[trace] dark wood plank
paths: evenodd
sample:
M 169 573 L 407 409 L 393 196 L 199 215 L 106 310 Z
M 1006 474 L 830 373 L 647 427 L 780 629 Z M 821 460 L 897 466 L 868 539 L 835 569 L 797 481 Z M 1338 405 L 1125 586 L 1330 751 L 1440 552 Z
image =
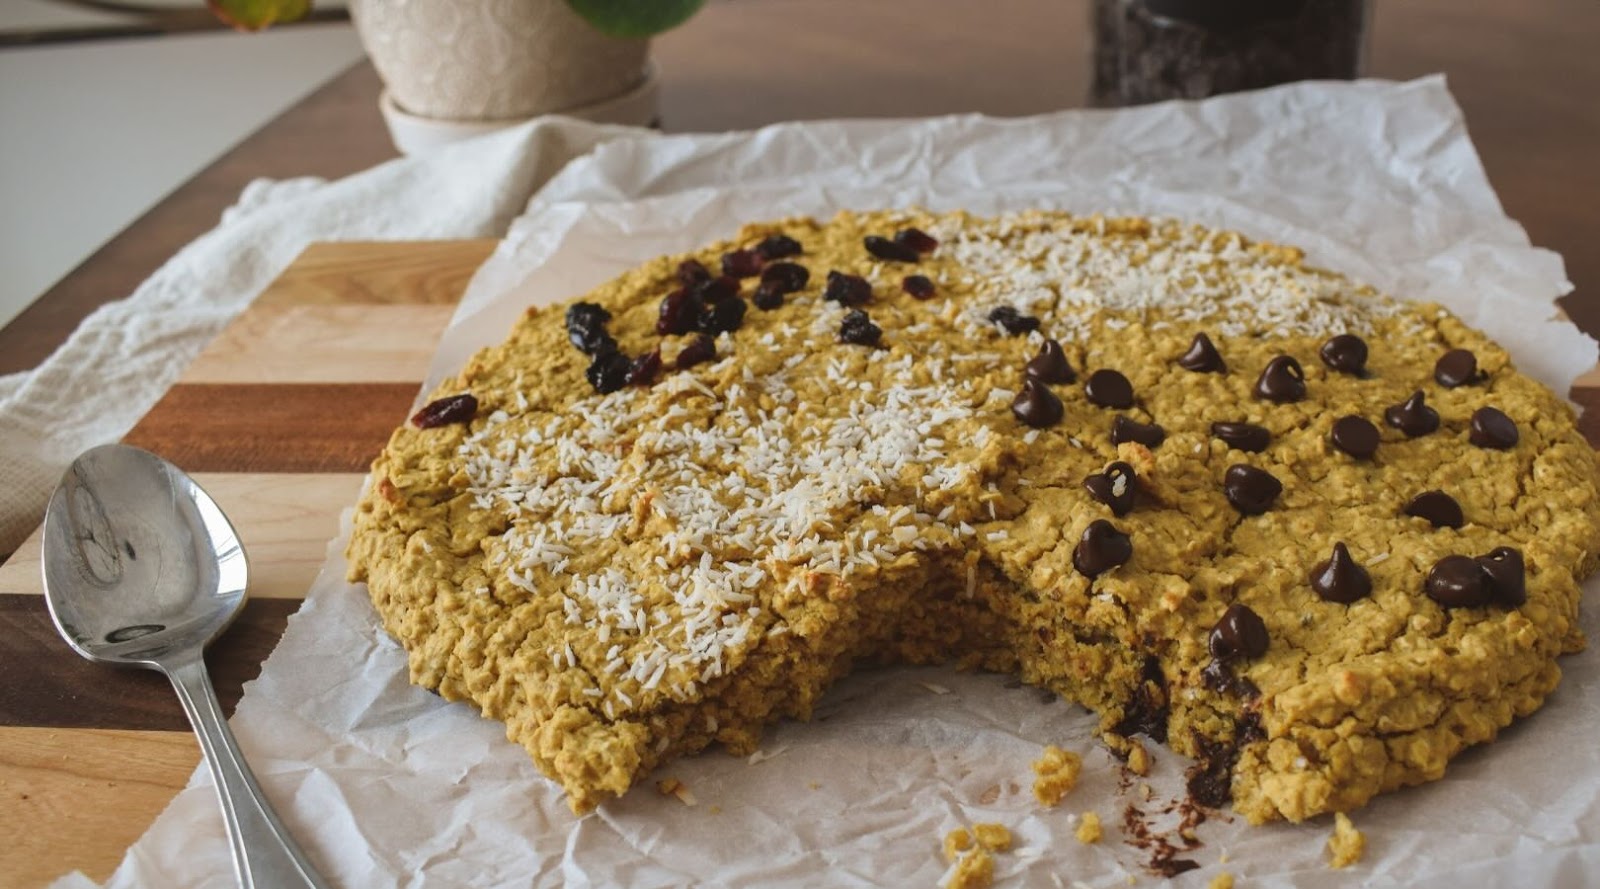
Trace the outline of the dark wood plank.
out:
M 92 663 L 75 654 L 58 635 L 49 616 L 43 595 L 0 593 L 0 726 L 183 731 L 189 725 L 166 678 L 148 670 L 120 669 Z M 288 618 L 302 603 L 296 599 L 250 599 L 232 626 L 208 648 L 206 657 L 216 691 L 226 713 L 230 713 L 241 696 L 243 684 L 259 675 L 261 664 L 282 636 Z
M 395 428 L 404 421 L 419 388 L 413 383 L 273 384 L 195 384 L 175 385 L 127 435 L 123 441 L 155 452 L 192 472 L 365 472 Z

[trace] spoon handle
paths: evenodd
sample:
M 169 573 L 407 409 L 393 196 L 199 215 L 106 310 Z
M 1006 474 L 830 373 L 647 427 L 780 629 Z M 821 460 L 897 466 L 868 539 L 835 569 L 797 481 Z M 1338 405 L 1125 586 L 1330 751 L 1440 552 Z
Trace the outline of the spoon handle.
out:
M 275 889 L 279 887 L 328 888 L 269 805 L 225 721 L 202 658 L 198 655 L 160 665 L 175 689 L 197 735 L 203 754 L 211 769 L 223 811 L 237 875 L 243 889 Z

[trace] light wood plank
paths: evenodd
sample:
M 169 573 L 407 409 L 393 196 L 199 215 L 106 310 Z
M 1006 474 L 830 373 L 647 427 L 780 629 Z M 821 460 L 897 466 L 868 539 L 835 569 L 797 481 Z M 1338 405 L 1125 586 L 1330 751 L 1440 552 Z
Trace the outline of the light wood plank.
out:
M 455 309 L 453 305 L 380 305 L 376 306 L 267 304 L 251 306 L 212 341 L 183 374 L 182 383 L 259 383 L 406 382 L 417 384 L 423 379 L 439 339 Z
M 192 733 L 174 732 L 0 727 L 0 836 L 0 886 L 38 887 L 76 868 L 99 881 L 108 877 L 122 858 L 125 848 L 140 836 L 183 786 L 201 758 Z
M 251 576 L 249 595 L 256 598 L 303 598 L 324 560 L 327 544 L 337 535 L 340 512 L 356 502 L 363 475 L 355 473 L 311 474 L 194 473 L 194 477 L 217 502 L 234 525 L 248 552 Z M 36 531 L 0 569 L 0 592 L 42 594 L 40 531 Z
M 495 239 L 441 241 L 313 243 L 256 299 L 256 305 L 293 305 L 456 304 L 476 270 L 498 245 Z

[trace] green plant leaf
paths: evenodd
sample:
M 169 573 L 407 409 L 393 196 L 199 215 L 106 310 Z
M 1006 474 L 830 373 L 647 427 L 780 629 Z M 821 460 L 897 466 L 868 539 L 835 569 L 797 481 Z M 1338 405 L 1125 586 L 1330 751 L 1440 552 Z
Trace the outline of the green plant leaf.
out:
M 570 7 L 599 31 L 614 37 L 631 38 L 649 37 L 680 25 L 692 16 L 703 4 L 705 0 L 567 0 Z
M 311 8 L 311 0 L 207 0 L 208 6 L 221 20 L 241 31 L 257 31 L 278 23 L 292 22 L 306 16 Z

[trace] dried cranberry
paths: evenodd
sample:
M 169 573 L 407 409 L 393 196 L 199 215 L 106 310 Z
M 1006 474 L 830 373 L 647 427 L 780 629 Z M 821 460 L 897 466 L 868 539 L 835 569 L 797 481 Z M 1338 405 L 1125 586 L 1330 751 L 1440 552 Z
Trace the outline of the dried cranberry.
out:
M 762 257 L 753 250 L 749 249 L 741 249 L 724 254 L 721 259 L 722 274 L 735 278 L 743 278 L 752 277 L 759 274 L 764 263 Z
M 762 285 L 770 285 L 776 288 L 780 295 L 801 290 L 809 283 L 810 271 L 799 264 L 788 262 L 776 262 L 766 267 L 761 273 L 760 280 Z
M 712 297 L 703 297 L 695 318 L 695 329 L 701 333 L 714 334 L 737 330 L 741 325 L 747 310 L 747 305 L 743 299 L 736 294 L 730 295 L 718 293 Z
M 935 294 L 935 285 L 928 277 L 921 275 L 911 275 L 905 277 L 902 282 L 902 289 L 914 298 L 920 300 L 926 300 L 932 298 Z
M 987 317 L 989 321 L 998 325 L 1010 336 L 1023 335 L 1036 330 L 1041 326 L 1038 318 L 1021 314 L 1016 308 L 1008 305 L 1002 305 L 992 310 Z
M 616 348 L 615 343 L 605 329 L 605 324 L 611 317 L 609 312 L 597 304 L 586 302 L 578 302 L 569 307 L 565 316 L 565 322 L 570 342 L 582 352 L 593 355 Z
M 803 252 L 803 247 L 798 241 L 791 237 L 781 234 L 775 234 L 765 238 L 753 248 L 755 253 L 763 260 L 769 261 L 799 255 Z
M 870 301 L 872 294 L 871 284 L 862 277 L 834 271 L 829 271 L 823 297 L 825 301 L 834 301 L 846 305 L 859 305 Z
M 917 228 L 911 227 L 896 232 L 893 240 L 897 243 L 910 248 L 920 254 L 926 254 L 932 252 L 939 244 L 938 240 Z
M 863 242 L 866 249 L 870 254 L 877 258 L 889 261 L 906 262 L 917 262 L 920 258 L 920 253 L 909 246 L 878 235 L 870 235 L 865 237 Z
M 882 333 L 881 328 L 872 322 L 866 312 L 860 309 L 853 309 L 846 314 L 841 324 L 840 333 L 840 341 L 849 344 L 875 346 L 879 343 Z
M 627 356 L 618 351 L 609 351 L 596 356 L 585 372 L 586 378 L 594 389 L 601 394 L 613 392 L 623 387 L 627 382 L 632 363 Z
M 676 278 L 684 287 L 689 287 L 711 279 L 712 275 L 705 265 L 695 259 L 688 259 L 679 264 L 676 271 Z
M 693 338 L 678 354 L 676 361 L 676 367 L 681 370 L 716 358 L 716 348 L 714 339 L 710 336 L 702 334 Z
M 630 385 L 648 386 L 656 379 L 662 368 L 662 361 L 659 348 L 636 358 L 632 361 L 626 375 L 626 383 Z
M 470 421 L 475 416 L 478 406 L 478 402 L 475 396 L 468 393 L 433 400 L 411 416 L 411 422 L 419 428 L 426 429 L 450 424 Z
M 752 302 L 759 308 L 765 310 L 773 310 L 782 306 L 784 302 L 785 291 L 780 287 L 770 283 L 762 283 L 757 288 L 752 298 Z
M 656 333 L 663 335 L 687 333 L 693 329 L 695 312 L 697 302 L 686 289 L 680 288 L 668 294 L 661 302 L 656 323 Z

